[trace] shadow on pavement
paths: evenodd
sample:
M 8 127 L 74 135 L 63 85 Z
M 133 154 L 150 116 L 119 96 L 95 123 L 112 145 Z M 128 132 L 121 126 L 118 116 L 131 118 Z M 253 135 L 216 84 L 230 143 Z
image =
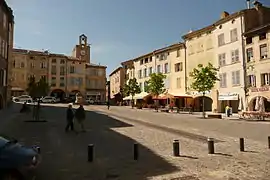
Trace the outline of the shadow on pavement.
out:
M 134 140 L 115 131 L 114 128 L 133 128 L 133 126 L 108 116 L 91 111 L 87 111 L 87 118 L 85 121 L 85 126 L 88 132 L 76 134 L 71 132 L 65 133 L 64 129 L 66 124 L 65 115 L 66 108 L 58 107 L 43 107 L 42 111 L 49 123 L 27 123 L 23 122 L 23 118 L 10 121 L 5 127 L 0 127 L 0 132 L 16 138 L 27 145 L 38 144 L 41 148 L 41 152 L 43 159 L 36 175 L 36 180 L 54 179 L 61 180 L 81 180 L 88 179 L 99 180 L 104 179 L 143 180 L 155 176 L 171 173 L 180 170 L 161 157 L 155 154 L 149 149 L 139 143 L 139 161 L 133 160 L 133 148 Z M 94 163 L 87 162 L 87 144 L 94 144 Z M 79 128 L 77 124 L 75 128 Z

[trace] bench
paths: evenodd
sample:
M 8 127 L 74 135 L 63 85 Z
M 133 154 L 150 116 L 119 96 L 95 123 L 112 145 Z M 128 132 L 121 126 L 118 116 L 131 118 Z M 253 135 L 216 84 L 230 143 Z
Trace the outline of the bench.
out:
M 222 119 L 222 115 L 220 114 L 208 114 L 208 116 L 206 117 L 211 118 Z

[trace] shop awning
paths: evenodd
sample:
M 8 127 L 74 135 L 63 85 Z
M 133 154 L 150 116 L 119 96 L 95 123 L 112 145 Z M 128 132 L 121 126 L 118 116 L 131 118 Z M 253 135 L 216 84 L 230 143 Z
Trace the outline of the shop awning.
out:
M 173 98 L 174 96 L 168 93 L 164 93 L 166 94 L 161 94 L 157 97 L 153 97 L 154 100 L 165 100 L 169 98 Z
M 239 96 L 238 93 L 220 93 L 218 97 L 218 100 L 223 101 L 221 100 L 226 100 L 224 101 L 229 100 L 239 100 Z
M 135 99 L 142 99 L 149 95 L 150 94 L 146 92 L 142 92 L 140 93 L 135 95 L 134 98 Z
M 170 92 L 171 95 L 175 97 L 180 97 L 187 98 L 191 98 L 194 96 L 183 93 L 179 92 Z

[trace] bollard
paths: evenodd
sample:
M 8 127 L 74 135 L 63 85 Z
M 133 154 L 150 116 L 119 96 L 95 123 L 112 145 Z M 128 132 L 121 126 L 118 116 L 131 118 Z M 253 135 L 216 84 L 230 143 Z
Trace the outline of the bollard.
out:
M 240 144 L 240 151 L 243 152 L 244 152 L 244 138 L 240 138 L 239 140 Z
M 89 144 L 88 147 L 88 162 L 93 162 L 94 149 L 94 145 L 93 144 Z
M 213 138 L 209 138 L 207 139 L 208 143 L 208 154 L 214 154 L 215 153 L 214 148 L 214 139 Z
M 268 147 L 270 150 L 270 136 L 268 136 Z
M 136 143 L 134 143 L 133 149 L 133 153 L 134 157 L 133 155 L 134 159 L 134 160 L 138 160 L 139 156 L 138 148 L 138 144 Z
M 179 157 L 180 155 L 180 147 L 179 140 L 174 140 L 173 145 L 173 155 Z

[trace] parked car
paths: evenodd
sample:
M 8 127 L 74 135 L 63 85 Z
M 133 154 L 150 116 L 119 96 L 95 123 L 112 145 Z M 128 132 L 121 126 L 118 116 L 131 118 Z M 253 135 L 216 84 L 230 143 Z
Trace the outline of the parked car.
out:
M 41 101 L 43 103 L 56 103 L 56 98 L 54 97 L 48 96 L 46 96 L 42 98 Z
M 31 103 L 33 100 L 31 96 L 27 95 L 20 95 L 22 96 L 14 97 L 13 96 L 13 101 L 16 102 L 26 102 Z
M 20 180 L 28 176 L 30 172 L 31 172 L 36 169 L 41 161 L 40 151 L 38 146 L 28 147 L 26 147 L 18 143 L 16 139 L 8 137 L 4 135 L 0 135 L 0 179 L 3 180 Z

